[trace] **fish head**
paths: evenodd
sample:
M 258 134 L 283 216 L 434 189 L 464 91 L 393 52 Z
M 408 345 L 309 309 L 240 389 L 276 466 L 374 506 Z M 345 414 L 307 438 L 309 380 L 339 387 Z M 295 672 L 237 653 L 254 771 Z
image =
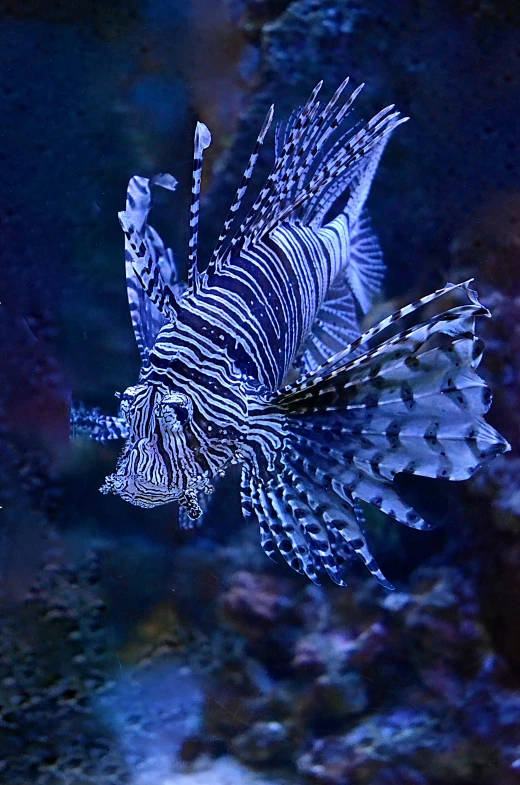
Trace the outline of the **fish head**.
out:
M 222 438 L 223 429 L 208 424 L 207 413 L 195 406 L 188 387 L 184 390 L 171 390 L 162 385 L 145 382 L 128 388 L 120 397 L 120 415 L 125 419 L 129 434 L 115 472 L 107 478 L 101 492 L 115 493 L 134 505 L 148 508 L 175 501 L 185 506 L 190 517 L 198 517 L 199 509 L 196 503 L 196 493 L 201 490 L 211 492 L 210 478 L 220 472 L 224 466 L 232 461 L 236 448 L 234 440 Z

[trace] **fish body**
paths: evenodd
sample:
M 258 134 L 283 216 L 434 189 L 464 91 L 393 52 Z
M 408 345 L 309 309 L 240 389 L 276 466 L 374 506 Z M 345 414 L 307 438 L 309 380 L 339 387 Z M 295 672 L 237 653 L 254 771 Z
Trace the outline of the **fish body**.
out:
M 362 501 L 374 505 L 401 522 L 419 529 L 428 526 L 397 494 L 392 481 L 399 471 L 458 480 L 471 476 L 484 461 L 510 448 L 506 441 L 482 419 L 491 402 L 490 391 L 476 372 L 484 347 L 475 334 L 475 317 L 489 315 L 467 284 L 449 285 L 399 311 L 362 335 L 358 323 L 380 289 L 384 269 L 381 252 L 363 207 L 388 136 L 404 120 L 388 106 L 358 131 L 345 130 L 345 120 L 359 89 L 344 100 L 347 79 L 323 108 L 318 100 L 319 84 L 304 107 L 293 115 L 283 135 L 278 131 L 273 171 L 235 234 L 230 232 L 274 113 L 270 109 L 211 260 L 203 272 L 198 266 L 197 251 L 200 177 L 203 153 L 212 139 L 206 126 L 196 126 L 188 286 L 179 280 L 172 254 L 148 222 L 152 185 L 174 189 L 174 178 L 163 174 L 151 182 L 138 176 L 131 179 L 120 221 L 125 234 L 127 284 L 132 320 L 143 363 L 138 382 L 123 393 L 117 418 L 75 410 L 72 421 L 98 439 L 125 438 L 126 444 L 114 473 L 101 488 L 143 508 L 178 501 L 190 520 L 201 516 L 200 494 L 212 492 L 215 479 L 233 462 L 242 465 L 241 495 L 244 514 L 258 522 L 262 547 L 271 558 L 279 552 L 292 567 L 315 581 L 324 570 L 337 583 L 344 586 L 351 556 L 356 553 L 383 585 L 390 587 L 370 553 L 363 531 Z M 450 292 L 467 294 L 469 301 L 408 329 L 397 331 L 404 318 Z

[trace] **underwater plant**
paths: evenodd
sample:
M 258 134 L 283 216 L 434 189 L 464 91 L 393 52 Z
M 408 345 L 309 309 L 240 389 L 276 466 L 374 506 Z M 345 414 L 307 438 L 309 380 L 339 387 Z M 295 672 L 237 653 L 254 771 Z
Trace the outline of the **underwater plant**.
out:
M 182 284 L 172 253 L 148 222 L 152 185 L 174 190 L 176 182 L 171 175 L 130 179 L 125 210 L 118 215 L 125 235 L 127 289 L 133 326 L 142 361 L 139 381 L 122 393 L 117 417 L 78 407 L 72 411 L 72 427 L 97 440 L 126 439 L 116 470 L 101 488 L 143 508 L 177 501 L 193 521 L 202 515 L 199 493 L 212 493 L 215 481 L 232 463 L 241 463 L 243 514 L 258 521 L 263 549 L 272 558 L 277 549 L 292 568 L 316 582 L 324 570 L 336 584 L 345 585 L 352 554 L 356 553 L 384 586 L 392 588 L 372 557 L 363 532 L 362 501 L 407 525 L 421 530 L 429 527 L 399 495 L 392 483 L 398 472 L 456 480 L 468 479 L 487 460 L 510 449 L 507 441 L 483 419 L 491 403 L 491 391 L 476 372 L 484 347 L 475 334 L 475 317 L 489 315 L 467 283 L 451 284 L 403 308 L 362 334 L 358 322 L 380 290 L 384 271 L 383 256 L 364 209 L 370 186 L 389 135 L 405 120 L 389 105 L 354 132 L 345 122 L 361 86 L 344 101 L 347 78 L 324 107 L 318 100 L 321 82 L 304 105 L 276 135 L 274 168 L 235 234 L 231 230 L 274 115 L 271 106 L 211 259 L 203 270 L 197 259 L 200 184 L 203 153 L 212 140 L 209 130 L 200 122 L 196 127 L 189 247 L 188 285 Z M 468 301 L 408 328 L 403 320 L 449 292 L 466 294 Z

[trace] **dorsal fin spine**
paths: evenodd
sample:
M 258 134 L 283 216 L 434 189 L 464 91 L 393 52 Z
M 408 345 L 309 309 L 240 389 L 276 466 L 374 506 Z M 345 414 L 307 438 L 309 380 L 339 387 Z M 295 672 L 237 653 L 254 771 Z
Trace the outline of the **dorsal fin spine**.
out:
M 302 183 L 305 174 L 315 156 L 312 152 L 308 154 L 304 163 L 301 162 L 306 151 L 314 144 L 317 137 L 316 147 L 319 149 L 328 136 L 339 123 L 339 115 L 344 116 L 352 104 L 363 85 L 359 87 L 344 106 L 334 109 L 349 82 L 348 76 L 335 92 L 331 99 L 318 115 L 319 104 L 317 104 L 314 116 L 308 116 L 308 126 L 305 134 L 303 134 L 301 147 L 293 157 L 293 162 L 287 172 L 287 183 L 284 198 L 290 199 L 294 186 L 298 183 Z M 320 131 L 326 119 L 328 122 L 328 128 L 320 137 Z
M 316 97 L 322 85 L 321 81 L 313 91 L 309 99 L 301 111 L 296 117 L 288 135 L 279 157 L 277 159 L 264 187 L 263 187 L 251 209 L 241 225 L 232 243 L 243 237 L 250 241 L 246 234 L 250 226 L 261 218 L 262 214 L 266 211 L 275 197 L 278 178 L 292 154 L 305 126 L 306 119 L 316 106 Z
M 260 149 L 264 141 L 272 122 L 274 111 L 274 105 L 271 105 L 258 136 L 252 153 L 249 160 L 241 182 L 227 216 L 224 225 L 223 229 L 219 237 L 211 260 L 210 267 L 213 266 L 216 272 L 220 271 L 226 252 L 223 253 L 223 248 L 235 216 L 241 205 L 244 196 L 252 176 L 259 154 Z
M 200 205 L 200 189 L 203 155 L 203 151 L 211 144 L 211 133 L 205 124 L 198 122 L 195 131 L 194 148 L 193 176 L 192 181 L 192 195 L 190 213 L 189 265 L 188 280 L 189 289 L 194 293 L 198 290 L 200 275 L 198 268 L 198 260 L 197 256 L 198 248 L 198 232 Z
M 398 118 L 398 112 L 385 117 L 378 125 L 368 131 L 366 127 L 330 161 L 317 171 L 310 182 L 294 200 L 291 204 L 280 212 L 275 214 L 271 221 L 262 225 L 257 232 L 260 237 L 272 231 L 276 226 L 285 220 L 312 197 L 316 195 L 321 189 L 325 189 L 336 177 L 341 177 L 350 167 L 354 165 L 387 135 L 409 118 Z

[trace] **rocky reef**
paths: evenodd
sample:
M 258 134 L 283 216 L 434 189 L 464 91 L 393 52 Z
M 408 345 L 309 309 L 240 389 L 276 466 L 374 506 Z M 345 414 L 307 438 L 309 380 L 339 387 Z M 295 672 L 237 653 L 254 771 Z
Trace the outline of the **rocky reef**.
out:
M 462 569 L 423 567 L 413 572 L 405 589 L 387 595 L 372 584 L 358 579 L 344 592 L 311 588 L 271 575 L 240 571 L 228 577 L 228 586 L 218 599 L 218 616 L 246 641 L 240 657 L 226 661 L 214 670 L 205 703 L 204 724 L 206 731 L 225 740 L 234 755 L 249 765 L 286 765 L 310 782 L 338 785 L 345 783 L 515 783 L 518 776 L 520 697 L 506 661 L 496 652 L 485 627 L 473 577 Z
M 205 630 L 195 624 L 184 599 L 174 600 L 142 621 L 116 646 L 103 595 L 103 553 L 93 553 L 75 570 L 64 563 L 63 544 L 57 534 L 46 542 L 45 565 L 22 602 L 6 607 L 2 616 L 0 699 L 1 783 L 33 782 L 44 785 L 62 782 L 158 783 L 209 782 L 257 782 L 247 768 L 264 772 L 265 782 L 305 782 L 332 785 L 375 783 L 515 785 L 520 765 L 520 693 L 513 668 L 492 640 L 479 594 L 479 580 L 472 568 L 433 565 L 417 568 L 396 592 L 389 593 L 363 577 L 354 577 L 348 589 L 314 587 L 272 568 L 260 570 L 254 560 L 247 563 L 247 540 L 257 536 L 250 530 L 235 555 L 233 546 L 220 546 L 213 552 L 212 567 L 216 589 L 205 610 Z M 176 586 L 188 579 L 204 582 L 208 570 L 203 558 L 194 564 L 192 545 L 179 552 Z M 226 755 L 230 755 L 245 767 L 235 766 Z

